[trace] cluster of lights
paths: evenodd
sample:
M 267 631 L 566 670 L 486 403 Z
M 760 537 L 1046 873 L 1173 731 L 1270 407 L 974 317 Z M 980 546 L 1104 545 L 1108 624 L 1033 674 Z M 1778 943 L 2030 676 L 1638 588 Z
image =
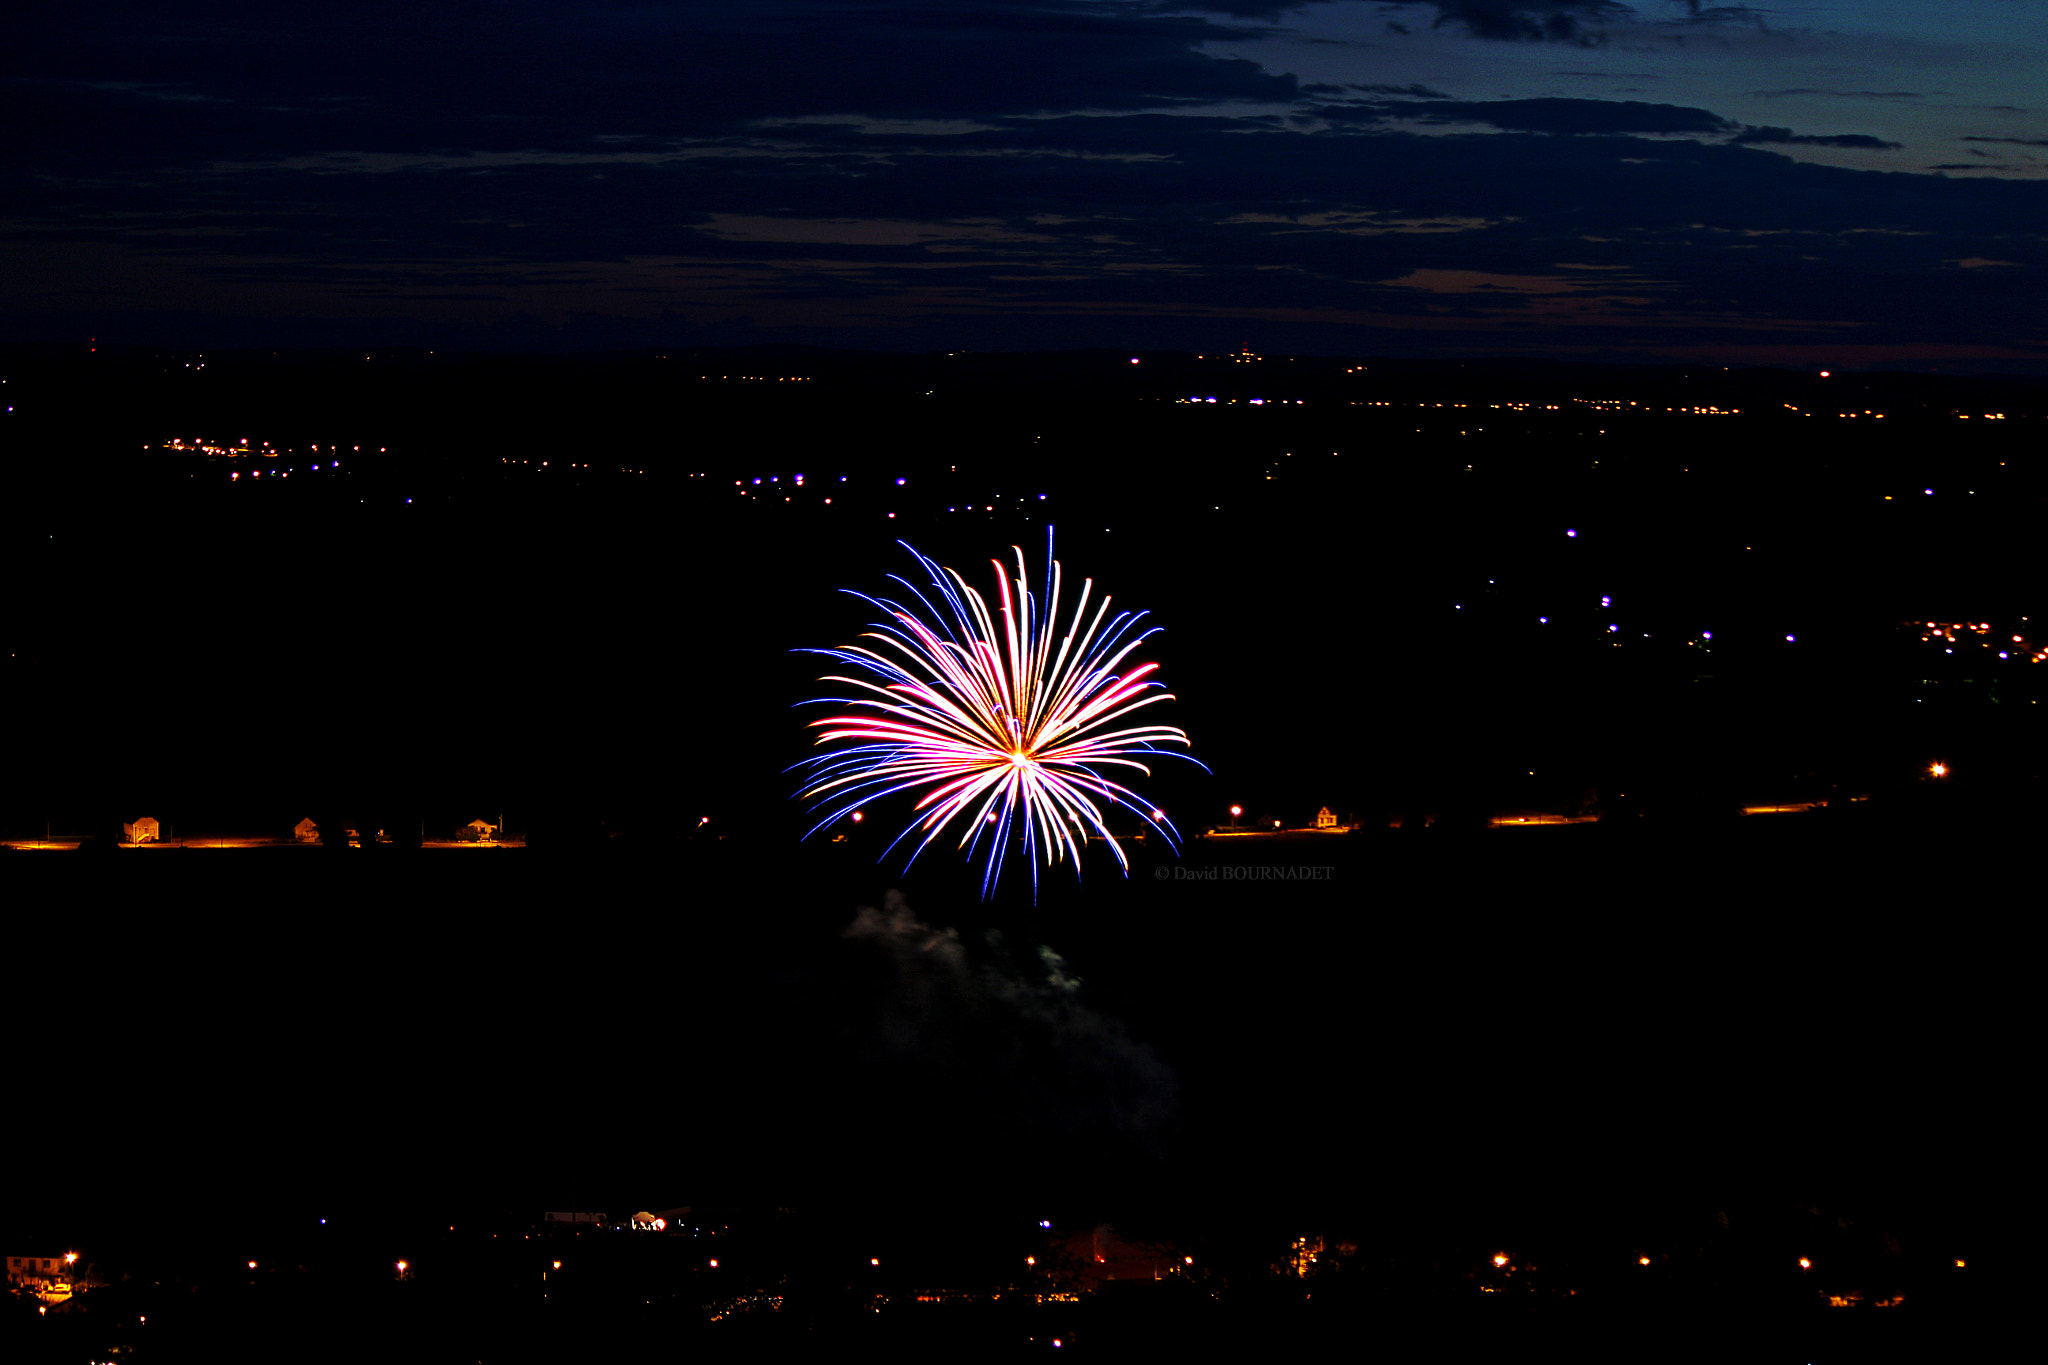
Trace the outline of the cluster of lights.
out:
M 1231 398 L 1220 399 L 1215 396 L 1205 396 L 1196 395 L 1181 399 L 1176 399 L 1175 403 L 1183 405 L 1236 405 L 1241 401 L 1250 406 L 1269 406 L 1305 405 L 1306 400 L 1271 399 L 1259 397 L 1242 400 Z
M 1986 638 L 1972 641 L 1965 637 L 1972 635 L 1988 637 L 1993 629 L 1990 623 L 1914 621 L 1906 623 L 1909 628 L 1919 629 L 1921 642 L 1942 645 L 1944 654 L 1953 655 L 1957 644 L 1968 645 L 1974 642 L 1980 649 L 1997 649 L 1997 658 L 2003 660 L 2018 655 L 2034 663 L 2048 662 L 2048 645 L 2030 645 L 2022 633 L 2012 633 L 2007 641 Z
M 725 375 L 713 376 L 706 374 L 700 374 L 699 379 L 704 382 L 732 382 L 793 383 L 813 382 L 811 376 L 781 375 L 774 376 L 758 375 Z

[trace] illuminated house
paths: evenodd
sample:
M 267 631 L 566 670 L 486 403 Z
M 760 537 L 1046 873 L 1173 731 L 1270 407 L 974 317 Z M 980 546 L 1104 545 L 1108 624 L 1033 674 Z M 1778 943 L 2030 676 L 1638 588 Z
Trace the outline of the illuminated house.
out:
M 478 818 L 462 828 L 468 838 L 478 842 L 490 841 L 498 827 Z
M 7 1277 L 10 1285 L 32 1293 L 46 1304 L 58 1304 L 70 1299 L 74 1287 L 70 1279 L 70 1267 L 76 1259 L 75 1253 L 56 1257 L 12 1256 L 7 1257 Z
M 63 1278 L 66 1271 L 67 1261 L 65 1257 L 8 1256 L 7 1261 L 8 1282 L 16 1284 L 28 1284 Z
M 314 842 L 318 840 L 319 834 L 317 824 L 310 817 L 301 820 L 293 828 L 293 838 L 300 842 Z
M 1325 806 L 1320 808 L 1316 816 L 1315 827 L 1319 829 L 1336 829 L 1339 825 L 1339 819 L 1329 807 Z
M 123 841 L 132 844 L 153 843 L 158 841 L 160 836 L 160 823 L 154 818 L 145 816 L 133 822 L 123 825 Z

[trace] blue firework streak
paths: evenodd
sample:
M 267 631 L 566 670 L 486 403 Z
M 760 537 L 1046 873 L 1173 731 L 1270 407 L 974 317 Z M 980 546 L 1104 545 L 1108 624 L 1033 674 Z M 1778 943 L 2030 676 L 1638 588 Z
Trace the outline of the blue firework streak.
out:
M 1022 549 L 1017 549 L 1014 577 L 994 560 L 998 590 L 994 608 L 959 575 L 904 544 L 930 579 L 924 587 L 893 574 L 920 609 L 853 592 L 885 614 L 862 639 L 876 644 L 806 651 L 838 660 L 857 673 L 821 679 L 856 689 L 854 695 L 816 699 L 851 709 L 814 723 L 820 746 L 839 746 L 798 766 L 813 769 L 804 796 L 829 811 L 811 834 L 878 798 L 914 790 L 916 816 L 882 855 L 914 839 L 906 866 L 951 828 L 970 861 L 984 857 L 983 897 L 993 890 L 1014 836 L 1020 837 L 1036 889 L 1039 868 L 1071 856 L 1078 876 L 1082 846 L 1092 834 L 1106 842 L 1127 874 L 1128 860 L 1105 824 L 1105 802 L 1128 808 L 1177 848 L 1179 835 L 1162 813 L 1109 775 L 1151 774 L 1144 758 L 1160 753 L 1189 760 L 1185 732 L 1165 725 L 1117 725 L 1142 708 L 1172 698 L 1151 675 L 1158 665 L 1124 663 L 1154 630 L 1138 630 L 1145 613 L 1111 613 L 1107 595 L 1089 613 L 1094 581 L 1085 580 L 1073 613 L 1061 621 L 1062 568 L 1053 557 L 1049 528 L 1045 580 L 1050 587 L 1043 602 L 1029 590 Z

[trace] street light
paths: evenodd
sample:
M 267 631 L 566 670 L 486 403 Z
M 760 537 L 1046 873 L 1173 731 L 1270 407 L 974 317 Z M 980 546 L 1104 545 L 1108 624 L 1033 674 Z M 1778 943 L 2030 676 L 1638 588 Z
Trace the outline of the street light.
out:
M 1230 807 L 1231 822 L 1232 828 L 1235 828 L 1237 820 L 1242 814 L 1242 806 L 1234 805 Z

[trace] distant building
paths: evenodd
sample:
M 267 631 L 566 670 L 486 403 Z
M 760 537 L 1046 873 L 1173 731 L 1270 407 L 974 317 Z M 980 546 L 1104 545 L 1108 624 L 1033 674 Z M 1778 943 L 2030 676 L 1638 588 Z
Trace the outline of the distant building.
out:
M 8 1256 L 7 1261 L 7 1275 L 10 1283 L 22 1285 L 39 1284 L 43 1282 L 59 1280 L 66 1276 L 69 1260 L 64 1256 L 47 1257 L 25 1256 Z
M 1337 816 L 1329 807 L 1325 806 L 1319 809 L 1315 822 L 1315 827 L 1319 829 L 1335 829 L 1339 827 L 1339 821 Z
M 145 816 L 131 823 L 123 824 L 123 841 L 132 844 L 154 843 L 158 841 L 160 836 L 160 825 L 157 819 Z
M 292 834 L 295 840 L 301 842 L 316 842 L 320 836 L 316 823 L 309 817 L 301 820 L 293 828 Z
M 489 841 L 496 832 L 498 827 L 478 818 L 463 827 L 467 837 L 478 842 Z

